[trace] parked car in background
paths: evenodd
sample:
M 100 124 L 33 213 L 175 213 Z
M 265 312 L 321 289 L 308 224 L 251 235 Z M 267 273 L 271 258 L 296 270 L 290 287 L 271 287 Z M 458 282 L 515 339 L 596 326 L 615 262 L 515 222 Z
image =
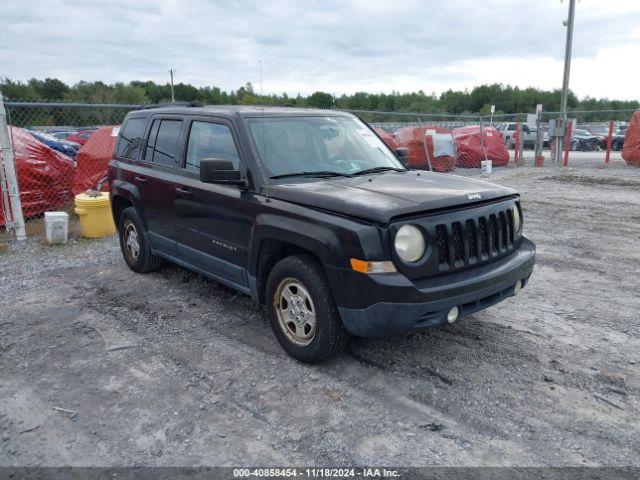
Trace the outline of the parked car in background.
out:
M 548 131 L 545 129 L 543 133 L 543 148 L 548 148 L 550 144 L 549 142 L 549 138 Z M 536 142 L 537 142 L 537 137 L 538 127 L 536 126 L 531 126 L 530 129 L 534 137 Z M 534 147 L 535 149 L 535 145 L 534 143 Z
M 80 145 L 84 145 L 91 136 L 97 129 L 86 129 L 78 131 L 66 138 L 67 141 L 78 143 Z
M 629 125 L 623 124 L 622 125 L 618 125 L 616 126 L 616 130 L 614 131 L 614 135 L 625 136 L 627 132 L 628 126 Z
M 54 136 L 45 132 L 30 130 L 28 131 L 32 136 L 51 148 L 75 160 L 76 155 L 80 147 L 81 146 L 77 143 L 64 140 L 60 140 Z
M 507 123 L 499 124 L 496 128 L 502 133 L 506 147 L 510 149 L 515 147 L 516 122 L 509 122 Z M 525 148 L 535 148 L 536 135 L 527 124 L 521 122 L 521 134 L 523 138 Z
M 626 128 L 622 130 L 614 130 L 612 137 L 611 149 L 615 151 L 621 151 L 623 147 L 626 133 Z M 606 149 L 606 144 L 605 147 Z
M 69 200 L 73 199 L 72 188 L 72 182 L 74 177 L 75 161 L 68 156 L 59 152 L 47 145 L 26 129 L 15 127 L 9 127 L 14 153 L 14 162 L 17 175 L 19 195 L 21 199 L 23 215 L 27 218 L 40 215 L 47 211 L 56 210 L 64 206 Z M 4 225 L 5 221 L 2 207 L 0 210 L 0 225 Z
M 60 130 L 56 131 L 48 131 L 46 132 L 60 140 L 65 140 L 69 137 L 75 134 L 77 132 L 74 130 Z
M 600 138 L 597 136 L 592 134 L 588 131 L 580 128 L 576 128 L 572 133 L 571 138 L 571 151 L 595 151 L 599 149 L 600 145 Z
M 606 149 L 608 139 L 609 131 L 609 125 L 601 124 L 596 125 L 592 125 L 578 126 L 578 129 L 584 130 L 588 132 L 592 135 L 598 137 L 599 141 L 599 147 L 602 149 Z

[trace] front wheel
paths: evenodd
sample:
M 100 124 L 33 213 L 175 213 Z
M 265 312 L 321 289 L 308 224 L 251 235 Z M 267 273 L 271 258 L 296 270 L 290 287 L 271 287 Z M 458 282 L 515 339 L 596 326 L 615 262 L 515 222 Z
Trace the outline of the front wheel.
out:
M 266 287 L 267 311 L 271 326 L 277 339 L 283 348 L 291 356 L 305 363 L 319 363 L 337 354 L 345 348 L 348 342 L 348 334 L 345 330 L 334 302 L 323 269 L 313 257 L 306 255 L 295 255 L 282 260 L 275 265 L 269 275 Z

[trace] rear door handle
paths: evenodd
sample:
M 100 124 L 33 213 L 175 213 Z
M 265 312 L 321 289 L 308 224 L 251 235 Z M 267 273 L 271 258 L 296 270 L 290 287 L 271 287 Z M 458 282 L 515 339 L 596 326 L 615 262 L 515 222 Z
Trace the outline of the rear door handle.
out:
M 192 193 L 189 189 L 181 188 L 177 188 L 176 191 L 178 194 L 179 195 L 183 197 L 192 195 Z
M 136 175 L 135 180 L 141 183 L 143 183 L 147 182 L 147 179 L 145 177 L 139 176 L 137 176 Z

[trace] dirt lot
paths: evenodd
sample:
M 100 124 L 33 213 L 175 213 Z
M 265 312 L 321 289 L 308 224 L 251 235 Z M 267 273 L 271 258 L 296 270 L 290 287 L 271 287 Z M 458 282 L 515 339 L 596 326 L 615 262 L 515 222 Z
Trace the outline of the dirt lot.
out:
M 328 364 L 311 367 L 297 363 L 285 355 L 273 337 L 262 310 L 246 297 L 178 267 L 166 266 L 152 275 L 135 275 L 124 266 L 116 240 L 79 241 L 64 247 L 48 247 L 35 240 L 0 254 L 0 465 L 373 465 L 640 465 L 640 294 L 640 172 L 615 162 L 610 168 L 558 169 L 511 168 L 489 176 L 494 181 L 518 188 L 523 196 L 526 232 L 538 245 L 538 262 L 531 281 L 522 295 L 465 319 L 456 325 L 383 341 L 354 340 L 346 353 Z

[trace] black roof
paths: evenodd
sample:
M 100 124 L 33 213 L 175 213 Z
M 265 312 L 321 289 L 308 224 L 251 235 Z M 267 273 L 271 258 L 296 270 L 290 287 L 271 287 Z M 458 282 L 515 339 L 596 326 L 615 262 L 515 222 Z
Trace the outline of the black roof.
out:
M 156 106 L 151 105 L 143 110 L 137 112 L 154 113 L 207 114 L 213 114 L 223 116 L 227 116 L 238 115 L 242 117 L 283 116 L 354 116 L 350 113 L 337 110 L 312 109 L 291 107 L 275 106 L 243 105 L 221 105 L 199 106 L 191 106 L 194 104 L 164 104 Z

